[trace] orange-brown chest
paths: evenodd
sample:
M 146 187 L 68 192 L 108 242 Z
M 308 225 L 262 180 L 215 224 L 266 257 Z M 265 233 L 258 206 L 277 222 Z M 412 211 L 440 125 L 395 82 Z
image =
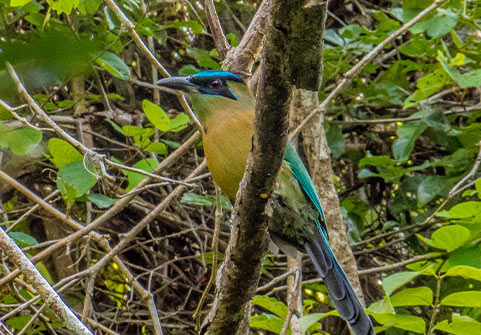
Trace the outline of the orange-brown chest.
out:
M 214 180 L 217 184 L 229 198 L 235 199 L 239 184 L 243 176 L 248 156 L 251 148 L 253 129 L 254 112 L 246 112 L 238 113 L 227 115 L 222 115 L 225 113 L 219 113 L 210 117 L 205 123 L 205 131 L 203 131 L 204 150 L 208 167 Z

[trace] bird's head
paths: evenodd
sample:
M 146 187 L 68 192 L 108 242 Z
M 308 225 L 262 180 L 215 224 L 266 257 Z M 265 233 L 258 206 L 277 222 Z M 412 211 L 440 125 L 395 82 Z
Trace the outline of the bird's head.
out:
M 228 112 L 241 112 L 245 110 L 254 110 L 254 99 L 247 86 L 240 76 L 229 72 L 213 70 L 199 72 L 193 75 L 184 77 L 171 77 L 162 79 L 157 82 L 157 85 L 169 89 L 184 92 L 191 103 L 195 113 L 202 122 L 214 113 L 221 111 Z

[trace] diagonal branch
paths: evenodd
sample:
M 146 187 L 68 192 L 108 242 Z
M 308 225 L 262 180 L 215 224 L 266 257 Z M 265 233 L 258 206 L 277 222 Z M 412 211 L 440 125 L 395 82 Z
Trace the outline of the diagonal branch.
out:
M 217 14 L 214 4 L 213 0 L 205 0 L 205 11 L 207 19 L 214 41 L 217 50 L 222 59 L 225 58 L 230 48 L 231 48 L 225 36 Z
M 227 70 L 238 74 L 244 77 L 250 76 L 253 65 L 260 53 L 262 48 L 264 36 L 267 26 L 268 14 L 269 16 L 271 2 L 265 0 L 261 5 L 250 24 L 250 25 L 240 42 L 238 46 L 231 48 L 225 57 L 223 63 Z
M 5 232 L 0 226 L 0 249 L 10 260 L 14 264 L 16 268 L 20 269 L 25 277 L 32 285 L 42 297 L 43 301 L 53 306 L 52 310 L 59 319 L 66 324 L 66 327 L 74 334 L 91 335 L 92 333 L 77 317 L 70 308 L 66 305 L 58 294 L 50 285 L 28 258 L 9 236 Z

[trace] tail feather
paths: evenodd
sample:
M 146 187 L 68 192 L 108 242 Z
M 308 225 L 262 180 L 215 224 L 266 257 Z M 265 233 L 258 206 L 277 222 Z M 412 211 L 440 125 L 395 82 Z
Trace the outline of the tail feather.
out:
M 329 246 L 326 238 L 318 234 L 318 236 L 305 244 L 305 248 L 326 286 L 332 301 L 336 309 L 344 320 L 348 321 L 356 335 L 374 335 L 375 333 L 370 319 L 365 312 L 350 283 L 347 277 Z

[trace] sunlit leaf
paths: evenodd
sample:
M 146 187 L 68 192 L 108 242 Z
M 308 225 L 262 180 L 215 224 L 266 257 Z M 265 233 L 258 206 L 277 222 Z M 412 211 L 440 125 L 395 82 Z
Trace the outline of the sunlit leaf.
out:
M 471 307 L 477 307 L 477 308 L 481 307 L 481 291 L 462 291 L 460 292 L 456 292 L 449 295 L 441 300 L 440 304 L 444 306 L 450 306 Z

